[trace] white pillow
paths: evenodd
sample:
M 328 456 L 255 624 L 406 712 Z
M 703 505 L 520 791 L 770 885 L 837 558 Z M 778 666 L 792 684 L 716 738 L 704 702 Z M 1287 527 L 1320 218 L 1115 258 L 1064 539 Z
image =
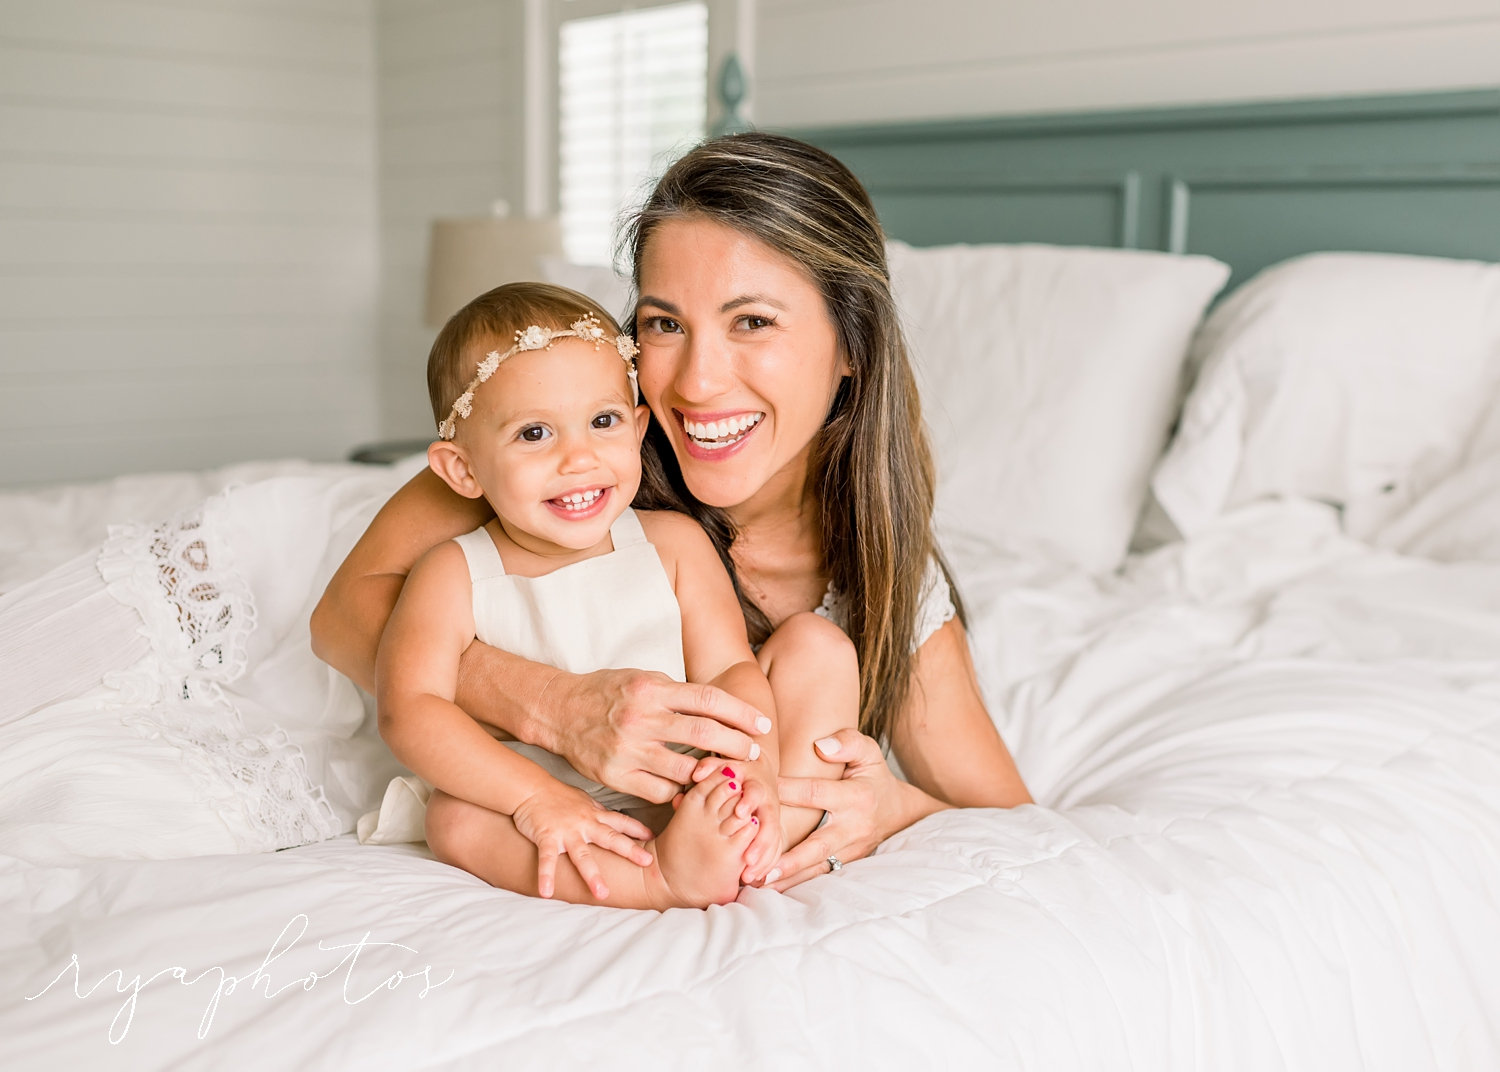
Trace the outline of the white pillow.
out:
M 105 543 L 0 598 L 0 787 L 0 854 L 53 863 L 71 858 L 165 857 L 272 850 L 346 833 L 375 801 L 396 768 L 355 685 L 313 656 L 307 618 L 328 578 L 379 507 L 414 470 L 409 463 L 395 467 L 317 467 L 226 490 L 161 522 L 113 526 Z
M 1302 496 L 1342 506 L 1346 531 L 1364 540 L 1455 467 L 1500 379 L 1500 265 L 1409 256 L 1327 253 L 1304 256 L 1269 268 L 1240 288 L 1209 317 L 1194 344 L 1192 360 L 1202 368 L 1183 411 L 1178 433 L 1151 480 L 1155 495 L 1181 532 L 1188 536 L 1229 508 L 1267 496 Z
M 629 280 L 616 274 L 612 267 L 577 264 L 560 257 L 546 256 L 539 259 L 538 263 L 543 281 L 575 290 L 591 298 L 623 324 L 626 310 L 630 303 L 631 284 Z
M 1485 414 L 1471 439 L 1465 456 L 1455 470 L 1422 495 L 1411 507 L 1382 527 L 1372 540 L 1377 546 L 1394 549 L 1404 554 L 1451 562 L 1470 560 L 1500 561 L 1500 390 L 1488 401 Z
M 1097 572 L 1112 570 L 1122 561 L 1145 496 L 1150 472 L 1169 436 L 1186 349 L 1205 307 L 1229 276 L 1228 266 L 1206 257 L 1135 251 L 1019 245 L 964 246 L 918 249 L 894 241 L 888 245 L 895 294 L 913 357 L 938 467 L 937 524 L 940 538 L 978 539 L 1017 553 L 1044 556 Z

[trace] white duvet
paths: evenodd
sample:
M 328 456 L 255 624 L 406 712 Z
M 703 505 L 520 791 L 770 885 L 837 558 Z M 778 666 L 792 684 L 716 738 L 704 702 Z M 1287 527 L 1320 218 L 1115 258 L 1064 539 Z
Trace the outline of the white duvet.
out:
M 976 661 L 988 699 L 1040 805 L 938 814 L 890 840 L 877 855 L 783 895 L 752 890 L 727 907 L 655 914 L 551 904 L 497 891 L 411 847 L 360 847 L 348 836 L 283 852 L 154 861 L 0 859 L 0 1060 L 4 1068 L 887 1068 L 1451 1070 L 1500 1068 L 1500 562 L 1438 563 L 1370 549 L 1341 537 L 1330 510 L 1294 502 L 1250 507 L 1104 581 L 963 546 L 950 547 L 969 608 Z

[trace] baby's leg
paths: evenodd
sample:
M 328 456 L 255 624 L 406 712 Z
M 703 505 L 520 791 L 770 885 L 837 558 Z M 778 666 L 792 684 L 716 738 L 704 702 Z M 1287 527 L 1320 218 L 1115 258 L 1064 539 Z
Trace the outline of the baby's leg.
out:
M 554 897 L 567 902 L 630 908 L 706 907 L 709 903 L 727 903 L 736 897 L 743 855 L 756 828 L 733 815 L 740 790 L 728 777 L 718 774 L 691 788 L 663 832 L 644 847 L 654 856 L 651 866 L 643 868 L 603 848 L 591 847 L 592 856 L 610 893 L 602 900 L 595 898 L 570 858 L 564 855 L 557 861 Z M 500 888 L 537 897 L 537 848 L 507 816 L 434 790 L 426 812 L 427 841 L 437 859 L 467 871 Z
M 859 697 L 858 665 L 854 646 L 845 633 L 830 621 L 812 613 L 798 613 L 784 620 L 761 648 L 757 658 L 770 683 L 778 716 L 777 733 L 781 776 L 838 779 L 843 774 L 843 764 L 822 761 L 812 743 L 843 728 L 857 728 Z M 823 818 L 819 811 L 783 805 L 781 815 L 785 847 L 799 844 Z

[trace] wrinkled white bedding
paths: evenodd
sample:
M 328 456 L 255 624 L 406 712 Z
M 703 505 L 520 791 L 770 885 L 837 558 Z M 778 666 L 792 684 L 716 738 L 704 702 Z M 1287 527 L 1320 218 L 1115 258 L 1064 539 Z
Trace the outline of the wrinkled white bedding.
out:
M 656 915 L 546 903 L 496 891 L 410 847 L 360 847 L 347 837 L 277 853 L 144 862 L 0 860 L 0 1059 L 5 1068 L 373 1068 L 674 1067 L 1146 1069 L 1494 1069 L 1500 1056 L 1500 562 L 1436 563 L 1370 549 L 1341 537 L 1331 510 L 1293 502 L 1249 507 L 1103 581 L 963 545 L 949 547 L 969 608 L 977 664 L 989 701 L 1041 806 L 939 814 L 890 840 L 878 855 L 783 895 L 751 890 L 734 906 Z

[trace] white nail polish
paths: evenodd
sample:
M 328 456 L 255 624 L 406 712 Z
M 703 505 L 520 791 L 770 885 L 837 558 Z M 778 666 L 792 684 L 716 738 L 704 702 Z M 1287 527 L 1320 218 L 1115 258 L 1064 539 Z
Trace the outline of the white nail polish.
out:
M 764 882 L 768 884 L 777 880 L 781 877 L 782 871 L 778 868 L 774 868 L 767 873 Z
M 825 756 L 831 756 L 836 754 L 839 750 L 839 743 L 836 737 L 829 737 L 815 741 L 815 748 Z
M 769 732 L 772 728 L 772 723 L 771 719 L 761 714 L 757 719 L 755 724 L 757 731 L 763 734 Z
M 750 761 L 758 760 L 761 754 L 761 746 L 753 741 L 750 747 L 749 758 Z

